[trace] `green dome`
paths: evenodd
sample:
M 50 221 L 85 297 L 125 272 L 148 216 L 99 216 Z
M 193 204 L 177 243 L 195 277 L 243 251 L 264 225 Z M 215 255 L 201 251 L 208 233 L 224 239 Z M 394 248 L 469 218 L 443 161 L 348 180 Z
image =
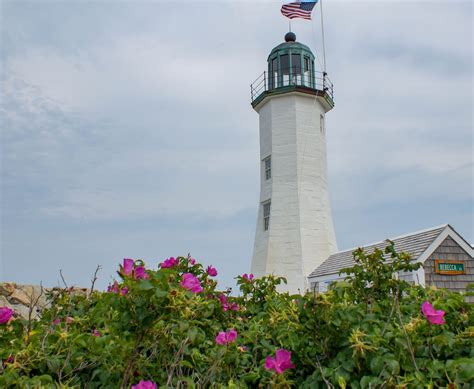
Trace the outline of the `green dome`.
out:
M 284 42 L 273 48 L 267 59 L 269 61 L 279 55 L 288 54 L 302 54 L 307 55 L 310 59 L 314 61 L 315 57 L 309 48 L 309 47 L 299 42 L 291 41 L 287 41 L 289 42 Z

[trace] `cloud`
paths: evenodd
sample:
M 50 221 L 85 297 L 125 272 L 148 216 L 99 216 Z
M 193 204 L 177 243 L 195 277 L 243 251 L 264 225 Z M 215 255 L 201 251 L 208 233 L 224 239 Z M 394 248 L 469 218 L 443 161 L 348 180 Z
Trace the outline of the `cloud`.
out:
M 2 104 L 3 114 L 1 148 L 2 176 L 2 256 L 5 278 L 26 282 L 56 283 L 59 267 L 71 274 L 71 282 L 86 284 L 97 263 L 104 264 L 104 285 L 123 256 L 141 256 L 155 263 L 166 256 L 191 253 L 219 267 L 224 284 L 231 285 L 234 274 L 248 271 L 253 243 L 259 183 L 258 115 L 250 108 L 249 84 L 265 69 L 268 52 L 281 41 L 288 27 L 275 2 L 195 2 L 167 4 L 165 13 L 161 2 L 2 2 Z M 336 108 L 327 115 L 328 163 L 334 217 L 340 249 L 448 222 L 469 240 L 474 240 L 472 169 L 472 4 L 468 2 L 334 2 L 324 3 L 328 73 L 335 86 Z M 317 7 L 314 23 L 298 20 L 291 22 L 299 40 L 311 46 L 322 63 L 322 48 Z
M 5 103 L 7 107 L 16 107 L 7 116 L 7 125 L 4 160 L 6 165 L 16 167 L 16 174 L 5 173 L 7 182 L 18 183 L 19 175 L 35 186 L 49 192 L 44 198 L 45 204 L 33 204 L 27 212 L 39 212 L 48 216 L 64 216 L 91 220 L 146 217 L 173 213 L 182 214 L 191 213 L 198 209 L 205 214 L 231 214 L 254 204 L 253 191 L 239 187 L 245 180 L 244 171 L 254 171 L 253 150 L 237 148 L 232 145 L 208 145 L 195 150 L 189 145 L 182 148 L 179 144 L 161 146 L 160 144 L 147 145 L 140 139 L 129 139 L 131 134 L 128 128 L 121 128 L 121 123 L 91 122 L 76 113 L 66 111 L 47 99 L 36 89 L 28 86 L 24 81 L 13 79 L 6 83 Z M 220 191 L 221 181 L 230 175 L 234 179 L 229 182 L 226 197 Z M 11 194 L 12 205 L 17 194 L 14 190 Z M 150 135 L 145 129 L 141 134 Z

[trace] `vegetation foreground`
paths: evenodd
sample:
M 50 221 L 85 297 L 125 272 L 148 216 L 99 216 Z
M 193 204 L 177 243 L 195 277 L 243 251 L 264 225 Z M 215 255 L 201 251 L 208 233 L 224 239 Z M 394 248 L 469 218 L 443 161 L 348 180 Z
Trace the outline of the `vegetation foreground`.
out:
M 238 298 L 216 289 L 217 270 L 211 266 L 206 269 L 190 257 L 169 258 L 160 264 L 158 270 L 147 269 L 141 260 L 125 259 L 118 272 L 119 280 L 110 285 L 107 292 L 92 292 L 86 296 L 76 295 L 68 288 L 50 293 L 51 308 L 43 312 L 39 320 L 20 319 L 8 307 L 0 307 L 0 387 L 53 388 L 79 387 L 84 388 L 244 388 L 248 387 L 353 388 L 471 388 L 474 381 L 474 328 L 472 307 L 464 302 L 463 296 L 445 291 L 412 286 L 394 277 L 399 271 L 415 270 L 420 265 L 412 263 L 408 255 L 396 252 L 390 243 L 385 250 L 393 259 L 384 263 L 382 250 L 369 255 L 360 250 L 353 253 L 357 264 L 345 272 L 350 274 L 346 281 L 335 284 L 326 294 L 291 295 L 277 292 L 277 286 L 285 280 L 271 276 L 258 279 L 246 274 L 236 278 L 241 292 Z

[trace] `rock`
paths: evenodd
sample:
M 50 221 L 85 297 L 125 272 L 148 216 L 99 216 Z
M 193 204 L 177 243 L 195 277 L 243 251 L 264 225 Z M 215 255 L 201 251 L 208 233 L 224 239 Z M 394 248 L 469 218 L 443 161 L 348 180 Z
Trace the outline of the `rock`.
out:
M 34 294 L 34 290 L 33 286 L 29 285 L 20 285 L 16 287 L 18 288 L 17 289 L 21 291 L 26 294 L 26 295 L 30 297 Z
M 22 317 L 23 318 L 28 319 L 29 313 L 29 307 L 19 304 L 18 305 L 14 305 L 10 307 L 15 311 L 15 315 L 18 317 Z M 32 318 L 34 318 L 38 315 L 36 315 L 36 310 L 33 310 L 32 314 Z
M 73 294 L 81 296 L 87 296 L 91 289 L 85 288 L 74 287 L 72 291 Z
M 36 304 L 32 311 L 32 318 L 36 319 L 44 309 L 46 309 L 51 305 L 47 296 L 48 291 L 58 293 L 65 289 L 59 288 L 55 288 L 49 289 L 45 288 L 41 291 L 41 286 L 31 285 L 18 285 L 14 283 L 5 283 L 0 283 L 0 306 L 7 306 L 15 310 L 15 317 L 21 317 L 28 319 L 29 312 L 31 303 Z M 75 287 L 71 287 L 68 292 L 73 295 L 86 297 L 90 290 L 86 288 Z
M 0 295 L 4 296 L 8 296 L 12 294 L 16 287 L 16 284 L 14 283 L 0 283 Z
M 34 304 L 37 300 L 39 302 L 37 303 L 44 302 L 46 299 L 46 290 L 43 289 L 43 292 L 40 286 L 27 285 L 23 285 L 18 288 L 23 292 L 31 299 L 31 296 Z
M 0 306 L 10 306 L 9 302 L 8 302 L 7 298 L 1 295 L 0 296 Z
M 22 290 L 21 289 L 17 289 L 13 291 L 13 292 L 9 297 L 9 301 L 15 304 L 20 304 L 24 305 L 29 306 L 31 302 L 31 295 L 29 295 Z

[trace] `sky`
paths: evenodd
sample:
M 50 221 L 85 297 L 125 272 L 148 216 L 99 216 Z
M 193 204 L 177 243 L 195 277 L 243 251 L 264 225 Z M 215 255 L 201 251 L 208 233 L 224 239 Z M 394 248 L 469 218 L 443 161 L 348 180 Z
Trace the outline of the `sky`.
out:
M 0 1 L 1 89 L 1 232 L 0 281 L 56 286 L 61 283 L 59 269 L 69 285 L 89 286 L 96 266 L 100 265 L 98 286 L 103 289 L 112 279 L 122 257 L 141 258 L 151 267 L 171 256 L 190 254 L 204 264 L 217 267 L 220 288 L 232 286 L 234 277 L 250 270 L 259 195 L 259 154 L 258 115 L 250 106 L 250 85 L 266 68 L 266 58 L 288 30 L 288 20 L 280 14 L 281 1 L 37 1 Z M 335 107 L 326 117 L 328 169 L 332 210 L 339 250 L 343 250 L 449 222 L 467 240 L 474 243 L 473 93 L 473 7 L 471 1 L 323 1 L 327 72 L 335 87 Z M 299 42 L 307 43 L 322 63 L 320 5 L 316 5 L 312 21 L 296 20 L 291 24 Z

